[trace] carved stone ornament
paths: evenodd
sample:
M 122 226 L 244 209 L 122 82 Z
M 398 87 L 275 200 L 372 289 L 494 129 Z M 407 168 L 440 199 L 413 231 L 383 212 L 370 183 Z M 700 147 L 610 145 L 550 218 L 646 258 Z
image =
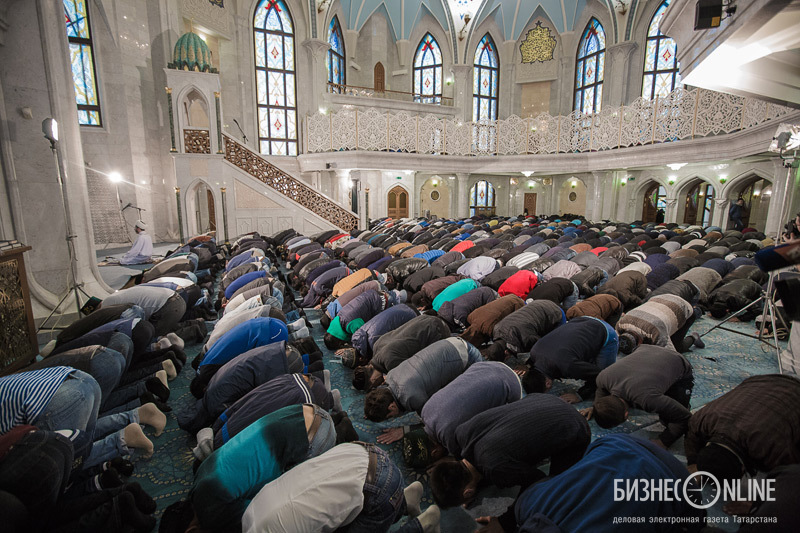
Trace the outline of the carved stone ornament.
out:
M 226 34 L 229 30 L 229 19 L 227 11 L 222 0 L 182 0 L 181 5 L 181 10 L 184 17 L 191 19 L 196 23 L 213 30 Z
M 522 63 L 546 62 L 554 59 L 554 50 L 556 46 L 556 40 L 552 35 L 549 28 L 542 26 L 541 21 L 537 21 L 535 27 L 528 31 L 525 40 L 521 43 L 520 48 L 522 59 Z

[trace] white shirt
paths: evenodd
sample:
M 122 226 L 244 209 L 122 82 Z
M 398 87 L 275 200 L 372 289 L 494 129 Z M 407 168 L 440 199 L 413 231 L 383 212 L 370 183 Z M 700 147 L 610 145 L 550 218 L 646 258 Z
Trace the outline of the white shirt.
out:
M 369 453 L 361 444 L 346 443 L 336 446 L 324 454 L 301 463 L 261 489 L 248 506 L 242 519 L 242 533 L 262 533 L 331 532 L 352 522 L 362 510 L 364 501 L 363 489 L 368 469 Z
M 163 276 L 165 277 L 160 277 L 152 281 L 172 283 L 181 287 L 189 287 L 196 284 L 192 280 L 184 278 L 180 278 L 168 276 Z
M 120 261 L 121 264 L 134 264 L 147 262 L 151 262 L 153 251 L 152 237 L 143 231 L 138 234 L 138 235 L 130 250 L 126 253 Z

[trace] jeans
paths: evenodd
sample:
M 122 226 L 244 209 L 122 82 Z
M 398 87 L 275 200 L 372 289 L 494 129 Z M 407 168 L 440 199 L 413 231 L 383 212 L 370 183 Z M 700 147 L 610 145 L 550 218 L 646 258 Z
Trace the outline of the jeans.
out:
M 364 499 L 362 510 L 355 520 L 337 531 L 352 533 L 368 533 L 385 532 L 407 511 L 404 493 L 404 479 L 399 469 L 384 451 L 372 444 L 365 444 L 365 448 L 371 453 L 376 454 L 376 466 L 374 483 L 365 483 L 363 491 Z M 397 533 L 421 533 L 423 529 L 417 518 L 410 520 L 399 529 Z
M 132 306 L 121 313 L 120 318 L 123 319 L 127 319 L 134 318 L 145 319 L 145 311 L 141 307 L 136 305 L 132 305 Z
M 121 430 L 130 423 L 138 423 L 139 419 L 137 410 L 97 418 L 100 406 L 101 396 L 100 387 L 95 379 L 83 372 L 77 370 L 68 376 L 53 396 L 45 409 L 32 423 L 42 429 L 53 431 L 62 430 L 81 430 L 81 437 L 73 442 L 76 457 L 89 450 L 88 456 L 83 467 L 94 466 L 117 456 L 130 454 L 130 450 L 125 446 Z
M 181 318 L 184 314 L 186 310 L 186 304 L 180 295 L 177 293 L 169 297 L 162 307 L 151 316 L 150 321 L 153 325 L 155 329 L 155 335 L 159 337 L 175 330 Z
M 603 369 L 609 366 L 615 362 L 619 351 L 619 344 L 618 335 L 614 328 L 610 326 L 606 321 L 600 321 L 606 326 L 606 339 L 605 343 L 598 354 L 596 360 L 596 364 L 599 368 Z
M 572 294 L 568 296 L 563 300 L 562 305 L 562 309 L 568 309 L 573 306 L 578 302 L 579 294 L 579 290 L 577 286 L 573 283 L 574 288 Z
M 320 407 L 314 404 L 315 416 L 321 417 L 321 422 L 317 429 L 315 436 L 309 444 L 309 450 L 307 459 L 319 456 L 329 450 L 336 445 L 336 433 L 333 421 L 329 413 Z
M 471 365 L 475 363 L 480 362 L 484 360 L 483 356 L 481 354 L 480 350 L 473 345 L 467 341 L 468 358 L 467 362 L 467 366 Z
M 687 352 L 693 344 L 694 340 L 692 337 L 687 337 L 686 334 L 695 321 L 695 316 L 693 313 L 685 322 L 670 338 L 671 341 L 677 351 L 681 353 Z

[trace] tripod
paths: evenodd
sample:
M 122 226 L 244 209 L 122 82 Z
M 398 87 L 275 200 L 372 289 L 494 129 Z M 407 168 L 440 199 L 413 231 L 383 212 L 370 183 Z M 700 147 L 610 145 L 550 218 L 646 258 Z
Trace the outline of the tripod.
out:
M 82 306 L 80 296 L 82 293 L 88 300 L 90 297 L 83 288 L 83 283 L 77 283 L 76 274 L 76 265 L 77 259 L 74 248 L 74 240 L 77 236 L 73 234 L 71 220 L 63 175 L 63 163 L 60 152 L 57 147 L 57 141 L 49 138 L 51 145 L 51 150 L 53 153 L 56 165 L 62 203 L 64 210 L 66 233 L 66 239 L 69 257 L 69 275 L 67 291 L 50 313 L 41 324 L 37 330 L 37 332 L 44 330 L 51 331 L 57 329 L 64 329 L 58 327 L 57 324 L 52 327 L 45 327 L 48 322 L 59 310 L 66 301 L 70 295 L 74 295 L 78 315 L 80 315 Z M 59 313 L 63 316 L 64 312 Z
M 775 277 L 775 272 L 770 272 L 766 291 L 762 290 L 761 296 L 746 306 L 732 314 L 699 336 L 703 337 L 716 329 L 720 329 L 740 335 L 755 339 L 776 351 L 779 373 L 782 373 L 782 367 L 780 354 L 781 350 L 778 343 L 777 324 L 779 321 L 788 331 L 788 326 L 781 315 L 777 313 L 776 305 L 774 299 L 775 289 L 774 285 Z M 734 318 L 740 315 L 750 308 L 755 306 L 763 302 L 764 306 L 761 316 L 762 318 L 758 334 L 759 335 L 755 335 L 725 327 L 725 324 Z M 769 334 L 764 333 L 767 320 L 767 316 L 772 329 L 772 339 L 767 338 Z

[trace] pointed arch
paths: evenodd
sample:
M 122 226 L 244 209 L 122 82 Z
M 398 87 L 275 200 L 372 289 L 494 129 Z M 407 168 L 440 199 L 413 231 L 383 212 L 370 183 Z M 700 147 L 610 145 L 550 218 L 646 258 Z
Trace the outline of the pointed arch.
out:
M 606 42 L 606 36 L 603 27 L 597 19 L 592 16 L 583 32 L 576 54 L 576 66 L 574 104 L 574 110 L 587 114 L 601 112 Z
M 385 70 L 383 65 L 380 61 L 375 64 L 373 71 L 373 88 L 375 92 L 379 92 L 383 93 L 385 90 Z
M 681 81 L 677 56 L 677 46 L 674 40 L 662 33 L 660 29 L 660 23 L 671 0 L 664 0 L 658 8 L 651 19 L 648 29 L 646 41 L 642 89 L 642 97 L 648 99 L 665 96 L 681 85 Z
M 413 67 L 413 84 L 412 89 L 415 101 L 423 103 L 431 103 L 442 104 L 443 68 L 441 48 L 431 33 L 426 33 L 421 40 L 416 50 Z
M 329 89 L 333 92 L 342 92 L 343 88 L 342 86 L 346 84 L 346 62 L 345 45 L 342 31 L 339 23 L 338 16 L 334 16 L 329 25 L 327 38 L 330 48 L 327 53 L 326 63 L 328 74 Z
M 284 0 L 260 0 L 255 10 L 253 24 L 255 59 L 256 88 L 259 140 L 259 151 L 264 154 L 296 156 L 298 152 L 297 141 L 297 120 L 294 21 Z
M 495 43 L 488 31 L 476 47 L 473 64 L 473 121 L 488 120 L 496 120 L 498 112 L 499 76 L 499 57 Z

